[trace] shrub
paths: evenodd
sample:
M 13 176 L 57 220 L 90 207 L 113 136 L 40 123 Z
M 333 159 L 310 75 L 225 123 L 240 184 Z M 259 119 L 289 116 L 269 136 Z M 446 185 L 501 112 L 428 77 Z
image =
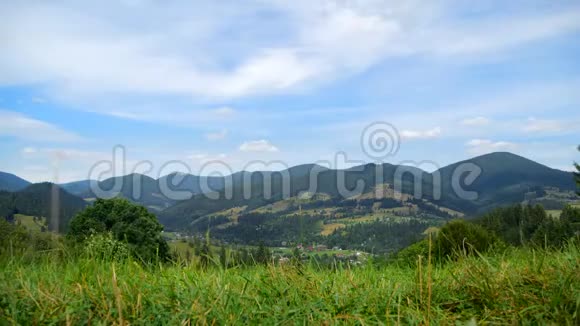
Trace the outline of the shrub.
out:
M 99 199 L 91 206 L 82 211 L 71 221 L 70 230 L 68 237 L 78 242 L 84 242 L 93 235 L 102 234 L 112 234 L 112 238 L 118 241 L 121 241 L 128 246 L 132 255 L 145 262 L 150 262 L 158 260 L 167 260 L 170 258 L 169 247 L 161 234 L 163 227 L 158 221 L 156 217 L 145 208 L 123 199 L 116 198 L 107 200 Z
M 429 244 L 428 239 L 424 239 L 411 245 L 401 250 L 396 254 L 395 258 L 397 262 L 404 265 L 408 265 L 414 267 L 417 262 L 418 256 L 428 257 L 429 249 Z
M 32 246 L 35 251 L 44 251 L 56 249 L 62 247 L 60 241 L 59 243 L 60 238 L 56 235 L 50 232 L 39 232 L 31 234 L 31 239 Z
M 91 235 L 84 243 L 84 254 L 91 259 L 97 259 L 111 261 L 121 261 L 128 258 L 132 253 L 126 243 L 116 240 L 111 233 L 104 233 L 102 234 Z
M 26 250 L 28 247 L 30 238 L 29 234 L 23 226 L 17 225 L 10 222 L 0 217 L 0 254 L 5 253 L 12 254 Z
M 569 205 L 565 206 L 561 213 L 560 217 L 560 221 L 563 223 L 569 223 L 571 228 L 573 232 L 577 232 L 580 231 L 580 208 L 573 207 L 573 206 Z
M 541 223 L 541 224 L 538 228 L 533 235 L 531 240 L 533 245 L 540 247 L 551 248 L 562 248 L 566 243 L 566 242 L 572 238 L 574 234 L 571 227 L 569 222 L 565 220 L 560 221 L 549 219 Z
M 435 256 L 440 259 L 449 258 L 455 259 L 461 256 L 473 254 L 475 252 L 484 252 L 490 249 L 495 245 L 499 245 L 500 241 L 495 235 L 484 228 L 478 225 L 462 220 L 453 220 L 442 227 L 437 236 L 434 247 Z

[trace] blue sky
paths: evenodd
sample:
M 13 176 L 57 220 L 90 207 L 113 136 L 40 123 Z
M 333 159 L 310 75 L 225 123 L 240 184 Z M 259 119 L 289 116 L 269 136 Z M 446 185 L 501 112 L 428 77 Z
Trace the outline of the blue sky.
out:
M 428 170 L 491 151 L 511 151 L 555 168 L 570 170 L 572 161 L 580 159 L 576 147 L 580 141 L 580 6 L 577 1 L 461 1 L 219 1 L 122 1 L 33 1 L 0 3 L 0 170 L 16 174 L 30 180 L 64 182 L 95 177 L 90 172 L 97 162 L 111 160 L 113 148 L 119 144 L 126 152 L 126 168 L 115 173 L 144 172 L 144 160 L 152 164 L 152 177 L 179 170 L 208 175 L 207 162 L 220 161 L 227 165 L 216 170 L 278 169 L 298 164 L 316 162 L 336 168 L 374 160 L 361 149 L 361 133 L 373 122 L 388 122 L 397 129 L 399 152 L 384 159 L 391 163 L 414 164 Z M 346 152 L 346 159 L 336 160 L 337 152 Z

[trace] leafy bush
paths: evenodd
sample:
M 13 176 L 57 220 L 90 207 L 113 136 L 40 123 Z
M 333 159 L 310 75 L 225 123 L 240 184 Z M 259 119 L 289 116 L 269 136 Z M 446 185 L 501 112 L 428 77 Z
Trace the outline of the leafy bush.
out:
M 129 247 L 124 243 L 113 238 L 112 232 L 92 235 L 84 242 L 84 254 L 88 257 L 94 259 L 117 261 L 121 261 L 128 258 L 131 254 Z
M 74 217 L 71 222 L 70 229 L 68 236 L 78 242 L 84 242 L 93 235 L 111 233 L 114 239 L 126 243 L 130 250 L 132 255 L 145 262 L 150 262 L 158 260 L 168 260 L 170 255 L 169 252 L 169 247 L 161 234 L 163 227 L 158 221 L 156 217 L 145 208 L 123 199 L 116 198 L 107 200 L 99 199 L 91 206 L 87 208 Z
M 30 233 L 30 237 L 32 248 L 36 251 L 44 251 L 51 250 L 63 247 L 61 241 L 61 237 L 50 232 L 36 232 Z
M 26 229 L 24 226 L 8 222 L 4 219 L 0 218 L 0 255 L 4 254 L 13 255 L 38 252 L 50 250 L 58 248 L 62 248 L 62 244 L 58 235 L 48 232 L 32 232 Z
M 27 249 L 29 244 L 29 234 L 24 227 L 9 222 L 2 218 L 0 218 L 0 254 L 3 253 L 13 254 L 17 252 L 23 251 Z
M 569 205 L 565 206 L 561 213 L 560 217 L 560 221 L 563 223 L 569 223 L 571 228 L 573 232 L 577 232 L 580 231 L 580 208 L 573 207 L 573 206 Z
M 403 249 L 397 253 L 395 257 L 396 261 L 404 265 L 415 266 L 417 262 L 418 256 L 428 257 L 429 251 L 429 244 L 428 239 L 424 239 L 411 245 Z
M 569 223 L 550 219 L 543 221 L 533 235 L 531 240 L 533 245 L 546 248 L 550 247 L 557 248 L 561 248 L 565 245 L 567 241 L 573 237 L 573 233 Z
M 478 252 L 484 252 L 501 243 L 499 239 L 492 233 L 480 226 L 463 220 L 453 220 L 442 227 L 437 236 L 434 247 L 435 256 L 440 259 L 447 258 L 456 258 L 460 256 L 466 256 Z

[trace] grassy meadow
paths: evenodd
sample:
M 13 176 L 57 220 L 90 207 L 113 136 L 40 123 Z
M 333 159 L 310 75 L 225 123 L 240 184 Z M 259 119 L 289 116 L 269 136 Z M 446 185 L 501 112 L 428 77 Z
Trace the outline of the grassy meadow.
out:
M 43 217 L 37 217 L 20 214 L 15 214 L 14 218 L 15 218 L 16 223 L 18 223 L 27 229 L 33 232 L 41 232 L 44 226 L 45 229 L 47 225 L 46 223 L 46 219 Z
M 130 260 L 114 262 L 76 257 L 63 257 L 58 251 L 30 259 L 23 256 L 13 258 L 3 257 L 0 266 L 0 324 L 60 324 L 71 325 L 208 324 L 212 325 L 241 324 L 293 325 L 298 324 L 420 325 L 529 324 L 578 325 L 580 321 L 580 253 L 577 245 L 570 245 L 559 251 L 513 248 L 480 256 L 461 257 L 458 261 L 433 265 L 426 256 L 414 267 L 391 264 L 368 264 L 356 267 L 337 266 L 331 269 L 292 264 L 242 267 L 223 269 L 218 264 L 205 268 L 184 262 L 147 267 Z

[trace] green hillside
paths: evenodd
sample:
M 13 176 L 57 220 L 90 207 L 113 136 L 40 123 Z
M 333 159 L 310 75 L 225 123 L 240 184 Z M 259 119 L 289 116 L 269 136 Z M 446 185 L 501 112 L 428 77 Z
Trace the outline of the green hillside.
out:
M 252 213 L 263 214 L 267 213 L 276 218 L 283 219 L 302 209 L 305 214 L 318 216 L 324 210 L 322 228 L 328 236 L 330 228 L 323 225 L 330 224 L 334 230 L 350 223 L 339 220 L 346 206 L 350 212 L 347 218 L 360 221 L 393 216 L 424 217 L 430 218 L 434 216 L 444 218 L 481 213 L 498 206 L 524 202 L 539 203 L 550 209 L 559 209 L 574 199 L 564 198 L 566 193 L 572 193 L 575 188 L 571 173 L 552 169 L 514 154 L 502 152 L 484 155 L 445 167 L 433 173 L 427 173 L 417 168 L 387 164 L 368 164 L 343 170 L 333 170 L 310 164 L 296 166 L 284 171 L 270 172 L 239 172 L 227 177 L 200 177 L 188 174 L 173 173 L 156 180 L 145 175 L 135 174 L 104 180 L 97 185 L 104 190 L 119 190 L 108 195 L 123 197 L 144 206 L 156 214 L 161 222 L 171 230 L 195 231 L 210 224 L 213 228 L 223 223 L 222 229 L 236 224 L 238 216 Z M 469 186 L 462 183 L 464 190 L 477 192 L 477 199 L 459 198 L 452 186 L 453 174 L 459 166 L 466 163 L 473 164 L 481 169 L 481 175 Z M 91 181 L 78 181 L 62 186 L 88 200 L 93 200 L 96 195 L 90 189 Z M 191 198 L 167 198 L 159 185 L 167 185 L 167 190 L 191 192 Z M 435 198 L 434 188 L 439 173 L 441 182 L 441 198 Z M 201 183 L 207 183 L 213 191 L 210 195 L 201 193 Z M 231 217 L 221 213 L 237 207 L 245 208 Z M 293 199 L 308 193 L 310 197 L 298 204 Z M 416 185 L 421 187 L 421 198 L 414 198 Z M 11 213 L 11 208 L 4 204 L 4 215 Z M 382 198 L 377 197 L 378 189 L 383 190 Z M 395 185 L 401 191 L 395 194 Z M 319 196 L 323 201 L 311 195 Z
M 0 192 L 0 216 L 9 217 L 15 214 L 22 214 L 32 216 L 47 218 L 47 229 L 62 232 L 66 231 L 69 222 L 75 214 L 87 206 L 86 202 L 82 199 L 68 193 L 56 185 L 49 183 L 40 183 L 38 184 L 33 184 L 21 191 L 12 193 L 8 192 Z
M 231 186 L 218 193 L 219 199 L 209 199 L 202 194 L 187 200 L 180 202 L 158 214 L 161 221 L 171 228 L 184 228 L 194 220 L 212 213 L 238 206 L 246 206 L 252 209 L 270 205 L 310 190 L 311 176 L 316 180 L 316 193 L 328 195 L 332 200 L 330 206 L 352 197 L 356 198 L 373 191 L 377 185 L 377 180 L 381 180 L 392 188 L 397 177 L 397 172 L 405 171 L 400 187 L 402 194 L 414 194 L 417 183 L 421 185 L 422 197 L 427 203 L 423 208 L 428 211 L 428 203 L 459 213 L 473 214 L 485 211 L 497 206 L 523 202 L 527 193 L 536 192 L 541 193 L 548 187 L 559 189 L 563 191 L 570 191 L 575 189 L 571 173 L 552 169 L 514 154 L 501 152 L 484 155 L 448 166 L 430 174 L 415 168 L 383 164 L 379 166 L 369 164 L 341 171 L 325 169 L 311 165 L 301 166 L 281 172 L 249 173 L 234 178 Z M 460 198 L 455 192 L 452 186 L 453 173 L 460 165 L 467 163 L 473 164 L 481 169 L 481 175 L 472 185 L 464 185 L 464 190 L 477 192 L 478 197 L 474 200 Z M 434 198 L 434 177 L 439 172 L 441 180 L 441 199 Z M 344 180 L 344 188 L 355 191 L 349 193 L 341 192 L 337 180 Z M 263 185 L 266 178 L 271 180 L 271 187 Z M 377 179 L 377 170 L 381 173 L 383 179 Z M 364 184 L 362 188 L 356 188 L 358 183 Z M 290 176 L 287 180 L 282 176 Z
M 509 152 L 498 152 L 477 157 L 450 165 L 439 170 L 442 182 L 442 198 L 440 202 L 445 206 L 466 212 L 475 213 L 480 213 L 494 207 L 521 202 L 525 200 L 525 194 L 530 192 L 541 191 L 546 187 L 553 187 L 566 191 L 575 190 L 575 185 L 571 173 L 553 169 Z M 465 190 L 477 192 L 478 196 L 473 200 L 466 200 L 459 197 L 452 187 L 452 176 L 459 166 L 466 163 L 473 164 L 481 169 L 481 175 L 470 185 L 463 184 Z
M 14 214 L 14 222 L 19 225 L 23 226 L 25 228 L 30 231 L 37 232 L 42 232 L 47 230 L 47 223 L 46 218 L 42 217 L 32 216 L 20 214 Z

